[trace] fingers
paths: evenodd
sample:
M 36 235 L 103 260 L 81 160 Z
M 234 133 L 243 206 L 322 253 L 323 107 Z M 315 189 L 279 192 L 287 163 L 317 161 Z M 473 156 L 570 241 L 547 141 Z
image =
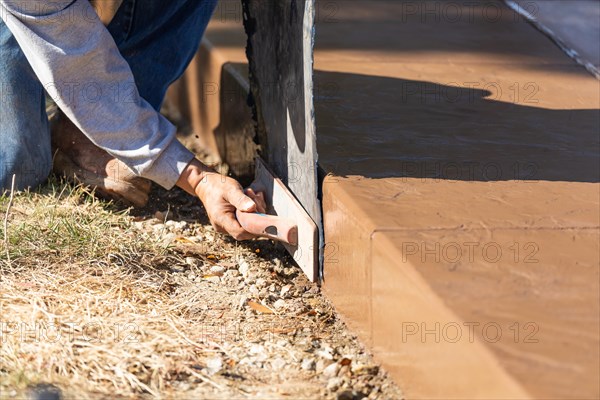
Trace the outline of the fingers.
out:
M 266 213 L 266 207 L 267 209 L 266 203 L 263 192 L 256 192 L 251 188 L 246 188 L 245 191 L 246 195 L 252 199 L 255 202 L 256 206 L 256 210 L 261 213 Z
M 256 205 L 254 201 L 241 190 L 241 188 L 235 188 L 227 193 L 226 200 L 237 209 L 246 212 L 252 212 L 256 211 Z
M 219 233 L 223 233 L 231 235 L 235 240 L 248 240 L 256 237 L 255 235 L 248 232 L 240 225 L 235 216 L 236 210 L 252 213 L 258 211 L 259 207 L 252 197 L 255 196 L 257 202 L 261 201 L 261 209 L 264 210 L 264 197 L 258 196 L 253 192 L 249 196 L 245 194 L 238 182 L 227 177 L 224 181 L 219 175 L 219 180 L 212 179 L 210 186 L 211 190 L 202 192 L 197 194 L 203 202 L 208 213 L 212 224 Z
M 237 220 L 233 211 L 226 211 L 221 214 L 217 221 L 214 221 L 214 225 L 216 230 L 221 233 L 226 233 L 232 236 L 236 240 L 240 241 L 244 240 L 248 240 L 254 238 L 255 236 L 245 231 L 242 227 Z

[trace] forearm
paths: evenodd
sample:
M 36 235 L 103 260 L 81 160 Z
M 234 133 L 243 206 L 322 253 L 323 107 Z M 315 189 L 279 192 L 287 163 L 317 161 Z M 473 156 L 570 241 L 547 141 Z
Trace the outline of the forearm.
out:
M 198 190 L 202 187 L 200 185 L 203 180 L 206 180 L 206 173 L 215 173 L 214 171 L 194 158 L 190 163 L 189 163 L 183 171 L 178 180 L 176 185 L 191 195 L 198 196 L 197 190 Z
M 168 188 L 174 185 L 185 168 L 193 157 L 175 138 L 175 128 L 149 105 L 138 93 L 132 73 L 127 63 L 121 56 L 110 34 L 98 18 L 87 0 L 45 2 L 41 0 L 0 0 L 0 15 L 17 40 L 40 81 L 62 110 L 93 142 L 127 164 L 135 172 Z

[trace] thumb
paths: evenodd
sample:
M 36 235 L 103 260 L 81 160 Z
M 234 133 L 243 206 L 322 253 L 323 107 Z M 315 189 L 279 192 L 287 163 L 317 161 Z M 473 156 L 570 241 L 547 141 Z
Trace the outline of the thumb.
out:
M 254 201 L 250 197 L 246 196 L 242 190 L 238 189 L 239 190 L 231 191 L 227 197 L 227 201 L 231 204 L 237 209 L 244 212 L 252 212 L 256 211 L 256 205 Z

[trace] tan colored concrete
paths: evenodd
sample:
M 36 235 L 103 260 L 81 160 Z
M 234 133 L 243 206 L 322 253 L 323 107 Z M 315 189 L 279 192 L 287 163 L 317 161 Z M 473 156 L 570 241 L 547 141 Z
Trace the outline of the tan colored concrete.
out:
M 371 63 L 380 64 L 394 62 L 422 65 L 433 64 L 455 65 L 460 64 L 492 64 L 511 65 L 516 63 L 534 68 L 550 68 L 556 65 L 573 65 L 572 61 L 558 48 L 550 44 L 548 39 L 534 30 L 519 16 L 499 1 L 486 1 L 480 0 L 464 2 L 371 0 L 367 6 L 364 1 L 343 0 L 335 3 L 335 10 L 319 10 L 317 30 L 316 56 L 321 64 L 317 69 L 324 68 L 327 62 L 336 61 L 347 66 L 353 61 L 362 64 Z
M 386 365 L 402 380 L 406 393 L 427 393 L 427 397 L 448 398 L 449 393 L 463 393 L 472 398 L 505 398 L 520 393 L 512 390 L 519 385 L 535 398 L 593 398 L 597 390 L 597 376 L 591 372 L 599 369 L 598 315 L 600 311 L 598 304 L 590 301 L 598 295 L 598 230 L 587 231 L 543 229 L 538 230 L 484 229 L 469 230 L 453 229 L 440 231 L 419 229 L 374 233 L 372 243 L 373 344 L 376 351 L 385 351 Z M 569 251 L 578 253 L 581 262 L 575 264 Z M 502 250 L 502 256 L 496 256 L 497 248 Z M 427 381 L 433 385 L 423 386 Z
M 598 195 L 597 184 L 553 182 L 541 183 L 540 188 L 548 198 L 549 215 L 517 225 L 517 218 L 502 220 L 511 212 L 509 204 L 522 205 L 514 211 L 532 216 L 531 192 L 509 192 L 514 182 L 475 183 L 469 182 L 442 182 L 425 186 L 420 179 L 387 179 L 390 190 L 374 179 L 336 181 L 330 176 L 325 185 L 325 225 L 328 245 L 325 288 L 352 327 L 358 329 L 411 398 L 507 398 L 512 392 L 497 391 L 508 386 L 506 373 L 534 398 L 593 398 L 597 392 L 599 364 L 598 253 L 597 205 L 581 203 L 551 214 L 558 204 L 557 199 L 592 198 Z M 461 327 L 461 341 L 454 343 L 452 325 Z M 381 198 L 388 195 L 387 214 L 371 212 L 383 209 Z M 426 201 L 428 197 L 441 197 L 440 193 L 456 201 Z M 425 328 L 437 332 L 439 343 L 429 334 L 422 338 Z M 477 335 L 473 344 L 468 338 L 470 325 Z M 482 329 L 487 325 L 489 340 L 481 340 Z M 500 342 L 495 342 L 497 325 L 502 330 Z M 487 198 L 492 192 L 510 194 Z M 369 200 L 370 208 L 355 205 Z M 488 218 L 478 218 L 487 207 Z M 377 226 L 366 224 L 374 220 L 381 218 Z M 470 210 L 481 211 L 468 218 Z M 395 193 L 394 184 L 403 189 Z M 476 371 L 485 372 L 484 379 Z M 494 214 L 488 210 L 498 207 Z M 394 221 L 405 222 L 394 226 Z
M 406 6 L 428 7 L 431 11 L 444 2 L 347 2 L 340 2 L 336 20 L 317 25 L 316 78 L 316 103 L 320 164 L 329 173 L 322 190 L 327 251 L 324 288 L 352 327 L 358 330 L 402 386 L 409 398 L 597 398 L 600 394 L 599 379 L 598 285 L 600 205 L 598 128 L 600 103 L 598 82 L 559 51 L 549 40 L 503 7 L 503 18 L 492 23 L 484 18 L 451 23 L 419 9 L 408 16 Z M 485 326 L 493 340 L 496 325 L 503 331 L 500 339 L 494 343 L 480 331 Z M 453 343 L 451 333 L 455 323 L 463 329 L 461 339 Z M 475 16 L 492 2 L 481 2 L 472 10 Z M 469 327 L 476 324 L 473 341 L 468 340 Z M 496 262 L 494 250 L 502 250 L 503 257 Z M 480 253 L 471 261 L 469 250 Z M 433 331 L 421 337 L 422 328 Z M 463 253 L 456 259 L 457 245 Z

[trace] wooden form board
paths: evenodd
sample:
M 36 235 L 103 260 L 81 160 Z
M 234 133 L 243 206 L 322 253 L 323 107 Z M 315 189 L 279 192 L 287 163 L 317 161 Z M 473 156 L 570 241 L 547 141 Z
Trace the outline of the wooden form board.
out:
M 243 0 L 245 29 L 248 36 L 247 54 L 250 68 L 250 96 L 257 124 L 257 141 L 260 147 L 260 154 L 269 167 L 299 202 L 319 229 L 322 225 L 321 207 L 318 195 L 317 160 L 313 96 L 313 64 L 314 0 L 283 0 L 275 2 L 266 2 L 258 0 Z M 320 248 L 319 242 L 303 242 L 300 236 L 300 245 L 307 248 L 312 246 Z M 299 263 L 303 269 L 311 269 L 310 265 Z

